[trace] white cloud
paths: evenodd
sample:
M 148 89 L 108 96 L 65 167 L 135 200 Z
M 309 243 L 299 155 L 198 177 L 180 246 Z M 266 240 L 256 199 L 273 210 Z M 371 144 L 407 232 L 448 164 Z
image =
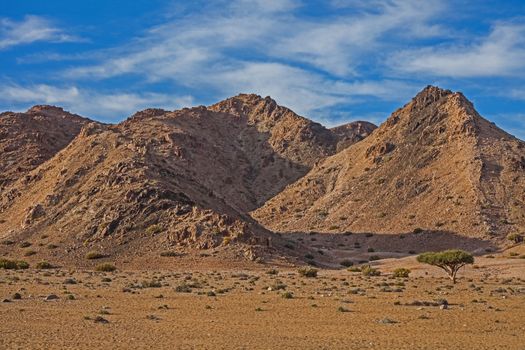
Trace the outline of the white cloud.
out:
M 400 97 L 407 98 L 416 91 L 411 85 L 404 82 L 385 81 L 369 82 L 356 76 L 355 69 L 365 61 L 369 61 L 373 52 L 384 46 L 383 37 L 393 32 L 400 37 L 420 37 L 433 36 L 432 16 L 444 8 L 435 1 L 431 1 L 422 9 L 416 0 L 399 1 L 385 1 L 373 11 L 336 16 L 326 19 L 310 19 L 297 16 L 293 9 L 301 8 L 302 2 L 292 0 L 284 1 L 236 0 L 218 8 L 215 3 L 214 11 L 204 9 L 198 13 L 172 19 L 145 32 L 143 36 L 123 46 L 92 54 L 95 63 L 90 65 L 79 65 L 66 71 L 63 76 L 71 80 L 81 80 L 106 79 L 123 75 L 136 75 L 149 82 L 172 81 L 181 86 L 205 90 L 209 94 L 224 97 L 243 92 L 254 92 L 264 95 L 269 95 L 300 113 L 309 114 L 316 110 L 349 103 L 357 97 L 371 96 L 384 100 L 393 100 Z M 103 59 L 95 57 L 102 55 Z
M 382 6 L 377 6 L 374 11 L 335 17 L 307 19 L 297 16 L 292 10 L 301 6 L 300 2 L 289 0 L 283 1 L 237 0 L 214 11 L 203 10 L 199 13 L 172 20 L 148 31 L 130 44 L 109 51 L 105 60 L 97 64 L 74 68 L 67 72 L 69 77 L 86 77 L 107 78 L 125 74 L 141 74 L 150 79 L 190 79 L 206 67 L 243 63 L 239 56 L 250 57 L 243 60 L 280 62 L 285 61 L 289 65 L 307 64 L 312 68 L 324 71 L 343 79 L 356 74 L 355 69 L 364 61 L 369 61 L 373 53 L 386 45 L 382 38 L 387 35 L 396 35 L 401 38 L 412 37 L 425 37 L 437 35 L 436 26 L 430 23 L 435 15 L 444 9 L 442 4 L 434 0 L 430 1 L 422 9 L 418 1 L 410 0 L 383 1 Z
M 135 93 L 101 93 L 90 90 L 79 89 L 75 86 L 65 87 L 59 87 L 43 84 L 24 86 L 9 84 L 2 84 L 0 87 L 0 102 L 18 106 L 24 109 L 36 104 L 45 104 L 58 105 L 81 115 L 106 118 L 112 118 L 123 119 L 138 110 L 155 107 L 167 109 L 177 109 L 193 105 L 193 100 L 191 96 L 186 96 L 174 97 L 166 94 L 150 93 L 139 94 Z
M 396 55 L 393 60 L 393 66 L 395 70 L 404 72 L 424 74 L 428 76 L 465 77 L 485 77 L 522 75 L 525 69 L 525 24 L 513 23 L 497 23 L 487 37 L 476 40 L 473 44 L 465 45 L 456 44 L 403 51 Z
M 27 15 L 23 20 L 18 22 L 6 18 L 0 19 L 0 50 L 6 49 L 11 47 L 40 41 L 51 42 L 62 42 L 77 41 L 80 39 L 65 33 L 60 29 L 54 26 L 51 22 L 44 18 L 37 16 Z

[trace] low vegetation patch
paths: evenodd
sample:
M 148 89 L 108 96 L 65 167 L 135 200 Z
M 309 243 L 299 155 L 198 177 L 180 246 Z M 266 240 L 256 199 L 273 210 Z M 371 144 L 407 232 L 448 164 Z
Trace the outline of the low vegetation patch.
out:
M 17 261 L 6 259 L 0 259 L 0 269 L 11 269 L 15 270 L 20 269 L 25 269 L 29 268 L 29 264 L 27 262 L 23 261 Z
M 406 268 L 396 268 L 393 273 L 393 277 L 398 278 L 408 278 L 411 271 L 412 270 L 410 270 Z
M 95 267 L 95 271 L 102 272 L 112 272 L 116 270 L 116 267 L 113 265 L 109 263 L 103 263 L 105 264 L 100 264 Z
M 88 252 L 85 257 L 87 258 L 85 259 L 91 260 L 100 259 L 105 257 L 105 255 L 99 252 L 95 251 L 90 251 L 92 252 Z
M 513 242 L 516 243 L 520 243 L 524 241 L 524 237 L 522 235 L 515 233 L 511 234 L 510 233 L 507 237 L 508 240 Z
M 149 235 L 155 235 L 161 233 L 163 230 L 161 226 L 159 225 L 151 225 L 146 229 L 146 233 Z
M 381 275 L 381 272 L 377 269 L 373 268 L 369 265 L 368 265 L 361 267 L 361 272 L 363 275 L 364 276 L 377 276 Z
M 53 268 L 52 264 L 46 261 L 42 261 L 38 263 L 37 262 L 36 267 L 38 269 L 49 269 Z
M 159 281 L 155 280 L 150 280 L 152 281 L 143 281 L 141 285 L 143 289 L 144 288 L 158 288 L 162 287 L 162 285 Z
M 318 270 L 314 268 L 306 267 L 302 267 L 304 268 L 300 268 L 298 271 L 301 276 L 309 278 L 313 278 L 317 277 Z
M 172 251 L 163 251 L 165 252 L 161 252 L 160 255 L 162 257 L 177 257 L 181 255 L 182 254 Z

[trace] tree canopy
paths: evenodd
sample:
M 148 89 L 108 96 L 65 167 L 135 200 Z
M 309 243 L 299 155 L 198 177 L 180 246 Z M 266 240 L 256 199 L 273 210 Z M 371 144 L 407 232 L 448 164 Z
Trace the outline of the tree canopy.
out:
M 446 271 L 450 278 L 454 284 L 456 281 L 456 276 L 459 269 L 468 264 L 474 264 L 474 259 L 473 255 L 469 253 L 462 250 L 455 250 L 448 250 L 440 252 L 428 252 L 421 254 L 417 257 L 417 261 L 423 263 L 438 267 Z

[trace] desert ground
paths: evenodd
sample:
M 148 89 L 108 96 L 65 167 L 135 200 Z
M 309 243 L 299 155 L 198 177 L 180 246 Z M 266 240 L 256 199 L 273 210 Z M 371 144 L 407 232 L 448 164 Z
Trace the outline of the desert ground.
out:
M 201 259 L 192 267 L 190 258 L 174 257 L 171 269 L 141 271 L 137 268 L 123 268 L 113 272 L 95 272 L 90 269 L 69 269 L 65 266 L 56 269 L 0 270 L 0 291 L 2 322 L 0 348 L 5 349 L 243 349 L 448 349 L 457 348 L 480 349 L 525 349 L 525 263 L 523 245 L 506 251 L 477 257 L 474 265 L 465 267 L 455 285 L 437 268 L 417 263 L 414 256 L 384 259 L 370 263 L 381 272 L 381 276 L 366 276 L 352 268 L 319 269 L 317 277 L 306 277 L 298 273 L 298 267 L 261 264 L 236 265 L 232 268 L 221 267 L 212 259 Z M 392 271 L 400 266 L 412 270 L 408 278 L 393 278 Z

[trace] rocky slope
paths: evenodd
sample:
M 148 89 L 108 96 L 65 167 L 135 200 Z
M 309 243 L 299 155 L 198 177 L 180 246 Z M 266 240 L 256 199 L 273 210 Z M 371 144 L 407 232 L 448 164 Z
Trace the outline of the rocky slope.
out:
M 525 232 L 525 144 L 481 117 L 463 94 L 428 86 L 409 103 L 392 114 L 389 119 L 367 138 L 318 164 L 305 176 L 284 190 L 253 213 L 253 217 L 270 229 L 280 231 L 315 231 L 338 232 L 353 231 L 387 233 L 404 233 L 423 230 L 439 230 L 474 237 L 505 237 L 506 233 Z
M 36 106 L 23 113 L 4 112 L 0 116 L 0 189 L 25 175 L 36 167 L 49 159 L 66 146 L 77 136 L 81 128 L 90 120 L 67 112 L 60 108 L 49 106 Z
M 254 260 L 258 247 L 267 248 L 282 241 L 252 220 L 245 212 L 255 208 L 306 173 L 316 161 L 336 152 L 340 140 L 356 139 L 353 129 L 337 135 L 318 124 L 298 116 L 269 98 L 264 99 L 255 95 L 241 95 L 209 107 L 199 107 L 172 112 L 156 109 L 139 112 L 118 125 L 86 124 L 76 138 L 51 158 L 9 185 L 0 194 L 0 235 L 10 243 L 46 241 L 62 259 L 81 258 L 86 251 L 96 249 L 114 253 L 160 251 L 189 247 L 207 249 L 229 246 L 232 241 L 245 245 L 244 255 Z

